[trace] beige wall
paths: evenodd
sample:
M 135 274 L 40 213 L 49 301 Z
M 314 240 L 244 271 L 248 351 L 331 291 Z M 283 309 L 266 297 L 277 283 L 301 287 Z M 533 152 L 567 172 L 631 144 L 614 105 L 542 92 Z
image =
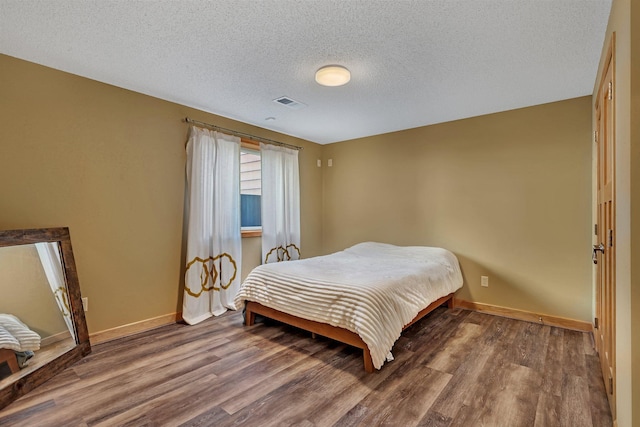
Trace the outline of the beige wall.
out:
M 0 215 L 0 229 L 69 226 L 82 293 L 90 299 L 87 321 L 91 333 L 181 310 L 181 287 L 184 261 L 183 227 L 186 124 L 180 120 L 187 116 L 236 130 L 303 146 L 300 156 L 301 183 L 302 249 L 307 257 L 321 252 L 321 171 L 315 163 L 321 156 L 321 146 L 147 96 L 5 56 L 0 54 Z M 254 239 L 249 242 L 245 252 L 244 273 L 260 256 Z
M 24 245 L 20 246 L 0 248 L 0 313 L 6 313 L 15 315 L 31 329 L 39 334 L 43 339 L 49 336 L 64 332 L 68 330 L 49 284 L 36 249 L 34 245 Z
M 591 193 L 590 96 L 576 99 L 328 145 L 323 152 L 325 160 L 332 159 L 334 167 L 324 169 L 324 233 L 325 251 L 339 250 L 362 240 L 376 240 L 395 244 L 442 246 L 454 252 L 460 260 L 466 284 L 457 296 L 462 299 L 586 321 L 591 319 L 590 214 Z M 489 275 L 490 285 L 487 289 L 480 286 L 480 275 Z
M 640 182 L 640 128 L 638 118 L 640 114 L 640 4 L 628 0 L 613 0 L 596 83 L 600 79 L 607 49 L 614 32 L 616 49 L 614 76 L 615 87 L 614 102 L 616 124 L 615 128 L 616 142 L 616 255 L 616 377 L 617 419 L 619 427 L 640 426 L 640 248 Z M 594 96 L 597 89 L 594 84 Z

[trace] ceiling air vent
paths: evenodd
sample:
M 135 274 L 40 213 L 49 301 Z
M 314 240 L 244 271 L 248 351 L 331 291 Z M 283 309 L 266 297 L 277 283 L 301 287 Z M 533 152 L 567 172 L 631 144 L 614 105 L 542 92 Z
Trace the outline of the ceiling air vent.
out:
M 296 101 L 288 97 L 284 96 L 273 100 L 273 102 L 275 102 L 287 107 L 291 109 L 298 110 L 303 108 L 306 107 L 306 104 Z

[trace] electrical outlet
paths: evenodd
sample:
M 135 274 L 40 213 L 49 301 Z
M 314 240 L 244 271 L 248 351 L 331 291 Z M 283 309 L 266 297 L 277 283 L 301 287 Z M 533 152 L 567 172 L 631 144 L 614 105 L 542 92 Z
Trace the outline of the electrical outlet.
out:
M 481 276 L 481 286 L 484 287 L 488 287 L 489 285 L 489 277 L 487 276 Z
M 88 297 L 82 297 L 82 303 L 84 312 L 88 312 Z

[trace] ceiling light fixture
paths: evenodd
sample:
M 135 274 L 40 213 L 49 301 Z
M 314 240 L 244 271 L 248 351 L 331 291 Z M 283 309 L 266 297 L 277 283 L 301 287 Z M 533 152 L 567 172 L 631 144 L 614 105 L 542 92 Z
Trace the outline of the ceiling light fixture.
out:
M 316 72 L 315 77 L 316 82 L 321 85 L 334 87 L 337 86 L 341 86 L 349 82 L 351 75 L 348 69 L 342 66 L 336 65 L 329 65 L 321 68 Z

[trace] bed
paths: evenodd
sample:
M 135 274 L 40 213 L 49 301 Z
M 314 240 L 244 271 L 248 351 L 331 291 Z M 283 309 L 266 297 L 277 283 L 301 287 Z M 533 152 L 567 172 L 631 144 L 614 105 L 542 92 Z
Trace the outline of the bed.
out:
M 33 351 L 40 349 L 41 341 L 41 337 L 14 315 L 0 313 L 0 380 L 17 372 L 22 368 L 26 366 L 30 358 L 33 357 Z
M 416 246 L 404 247 L 372 242 L 365 242 L 329 255 L 295 261 L 267 264 L 256 267 L 245 279 L 235 299 L 236 308 L 245 307 L 245 324 L 250 327 L 255 321 L 255 315 L 259 314 L 362 349 L 365 370 L 370 373 L 392 359 L 391 349 L 403 330 L 445 302 L 451 308 L 454 292 L 462 286 L 463 280 L 457 258 L 450 251 L 440 248 Z

